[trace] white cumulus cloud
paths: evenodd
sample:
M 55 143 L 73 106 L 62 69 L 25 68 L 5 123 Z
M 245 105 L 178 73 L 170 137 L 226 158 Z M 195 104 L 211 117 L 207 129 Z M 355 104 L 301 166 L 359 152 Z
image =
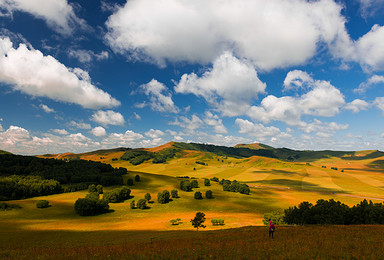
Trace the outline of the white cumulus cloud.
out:
M 161 83 L 154 79 L 153 79 L 148 83 L 140 86 L 140 88 L 150 99 L 150 101 L 149 106 L 150 106 L 152 110 L 162 112 L 177 113 L 179 112 L 179 108 L 175 105 L 172 99 L 172 95 L 169 92 L 165 85 Z M 143 103 L 142 106 L 146 106 Z
M 51 108 L 44 104 L 40 104 L 40 108 L 44 110 L 44 112 L 49 113 L 54 113 L 55 111 L 55 110 Z
M 360 94 L 365 93 L 367 89 L 369 89 L 372 85 L 381 84 L 379 83 L 384 83 L 384 76 L 378 75 L 372 75 L 367 81 L 360 84 L 358 88 L 354 89 L 353 91 Z
M 9 38 L 0 38 L 0 81 L 9 85 L 14 89 L 32 96 L 45 97 L 58 101 L 77 104 L 85 108 L 95 109 L 104 107 L 108 108 L 120 105 L 120 102 L 112 97 L 111 95 L 96 87 L 91 83 L 88 73 L 78 68 L 72 69 L 67 67 L 51 56 L 45 56 L 40 51 L 32 49 L 28 49 L 26 45 L 21 43 L 17 49 L 12 47 L 12 43 Z
M 99 53 L 95 53 L 94 51 L 81 49 L 79 50 L 70 50 L 68 53 L 69 56 L 77 59 L 82 63 L 89 63 L 93 61 L 95 59 L 99 61 L 100 60 L 104 60 L 109 58 L 109 53 L 106 51 L 102 51 Z
M 87 123 L 81 122 L 72 121 L 68 124 L 72 127 L 78 128 L 81 129 L 91 129 L 91 125 Z
M 104 111 L 100 110 L 98 111 L 97 111 L 93 114 L 91 119 L 96 122 L 104 126 L 113 125 L 123 126 L 125 124 L 125 120 L 121 113 L 110 110 Z
M 255 124 L 247 120 L 246 120 L 238 118 L 235 120 L 235 124 L 240 128 L 239 133 L 245 133 L 249 135 L 249 136 L 256 137 L 260 139 L 273 136 L 280 134 L 280 129 L 276 127 L 273 126 L 267 127 L 261 124 Z
M 216 59 L 212 68 L 207 70 L 200 77 L 194 73 L 182 75 L 180 81 L 176 83 L 175 90 L 176 92 L 185 94 L 190 93 L 204 98 L 208 103 L 217 108 L 226 116 L 235 116 L 243 114 L 248 110 L 252 99 L 257 98 L 259 94 L 265 92 L 266 84 L 261 82 L 254 67 L 245 60 L 241 60 L 235 57 L 231 53 L 226 52 Z
M 64 135 L 69 135 L 69 132 L 64 129 L 53 129 L 52 131 L 57 134 Z
M 159 138 L 162 136 L 166 135 L 165 134 L 164 132 L 160 130 L 150 129 L 149 131 L 144 134 L 149 137 L 154 139 Z
M 370 104 L 367 102 L 363 100 L 360 99 L 356 99 L 351 102 L 346 104 L 344 107 L 344 109 L 351 110 L 353 113 L 357 113 L 362 110 L 367 110 L 369 108 Z
M 106 131 L 103 127 L 99 126 L 94 128 L 91 131 L 91 133 L 95 136 L 99 137 L 103 137 L 107 135 Z
M 86 24 L 84 20 L 76 16 L 72 7 L 67 0 L 2 0 L 0 3 L 0 10 L 3 16 L 6 15 L 12 15 L 13 12 L 18 11 L 25 12 L 30 14 L 37 18 L 42 19 L 46 22 L 49 27 L 58 32 L 62 34 L 68 35 L 72 32 L 78 27 L 85 28 Z
M 222 121 L 218 116 L 213 114 L 209 111 L 208 110 L 205 114 L 204 122 L 208 125 L 213 127 L 215 132 L 218 134 L 227 134 L 228 132 Z

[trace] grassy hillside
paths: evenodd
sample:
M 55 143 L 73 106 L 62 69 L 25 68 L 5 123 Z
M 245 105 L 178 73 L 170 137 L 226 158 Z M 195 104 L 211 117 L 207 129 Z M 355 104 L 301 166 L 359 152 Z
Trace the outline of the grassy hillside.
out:
M 0 155 L 5 154 L 12 154 L 12 153 L 2 150 L 0 150 Z
M 254 143 L 250 144 L 238 144 L 233 147 L 236 148 L 246 148 L 258 150 L 259 149 L 274 149 L 273 147 L 260 143 Z

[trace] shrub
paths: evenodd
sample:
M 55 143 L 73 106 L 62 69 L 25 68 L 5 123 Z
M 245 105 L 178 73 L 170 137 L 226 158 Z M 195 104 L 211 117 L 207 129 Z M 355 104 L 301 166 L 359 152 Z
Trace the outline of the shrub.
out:
M 188 180 L 182 180 L 180 183 L 180 189 L 184 191 L 188 191 L 186 192 L 192 191 L 192 185 L 190 181 Z
M 45 200 L 39 200 L 38 202 L 37 200 L 36 207 L 39 208 L 45 208 L 49 207 L 49 201 Z
M 198 192 L 195 192 L 194 197 L 196 199 L 203 199 L 202 194 L 200 191 L 196 191 Z
M 135 177 L 135 182 L 140 182 L 140 177 L 141 176 L 137 175 Z
M 207 190 L 209 191 L 206 191 L 206 198 L 209 199 L 213 199 L 213 194 L 211 190 Z
M 134 184 L 134 183 L 133 179 L 130 179 L 130 177 L 127 181 L 127 185 L 129 186 L 133 186 Z
M 137 208 L 142 209 L 146 209 L 147 207 L 146 202 L 148 201 L 145 199 L 140 199 L 137 203 Z
M 85 197 L 86 199 L 90 199 L 97 200 L 99 199 L 99 193 L 97 192 L 92 192 L 88 193 Z
M 169 191 L 165 190 L 163 191 L 158 193 L 158 201 L 160 204 L 164 204 L 169 202 L 170 200 L 170 195 Z
M 178 194 L 178 190 L 174 189 L 172 191 L 171 189 L 171 194 L 172 198 L 178 198 L 179 197 Z
M 215 182 L 219 182 L 219 179 L 216 177 L 211 178 L 210 180 Z
M 210 181 L 209 179 L 205 179 L 204 181 L 204 185 L 207 186 L 211 186 Z
M 199 188 L 199 185 L 197 180 L 192 180 L 191 183 L 192 188 Z
M 130 208 L 133 209 L 137 208 L 135 206 L 135 200 L 132 200 L 130 204 Z
M 148 203 L 151 199 L 151 197 L 150 193 L 146 193 L 144 197 L 146 201 L 147 199 Z
M 104 200 L 96 200 L 83 198 L 79 198 L 75 203 L 74 208 L 76 213 L 81 216 L 89 216 L 98 214 L 108 212 L 109 208 L 108 202 L 103 199 Z
M 202 165 L 207 165 L 205 163 L 200 161 L 197 161 L 194 163 Z
M 224 220 L 222 219 L 212 219 L 211 221 L 212 225 L 216 226 L 219 225 L 224 225 Z
M 179 225 L 181 223 L 181 219 L 179 218 L 175 219 L 170 220 L 170 223 L 173 225 Z

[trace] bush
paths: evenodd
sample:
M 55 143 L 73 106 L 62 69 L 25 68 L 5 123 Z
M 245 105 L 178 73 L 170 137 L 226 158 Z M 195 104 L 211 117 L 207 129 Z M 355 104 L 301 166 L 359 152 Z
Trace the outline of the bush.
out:
M 196 199 L 203 199 L 202 194 L 200 191 L 196 191 L 198 192 L 195 192 L 194 197 Z
M 210 181 L 209 179 L 205 179 L 204 181 L 204 185 L 207 186 L 211 186 Z
M 150 193 L 146 193 L 144 197 L 146 201 L 147 199 L 148 203 L 151 199 L 151 197 Z
M 90 199 L 97 200 L 99 199 L 99 193 L 97 192 L 92 192 L 88 193 L 85 197 L 86 199 Z
M 184 191 L 188 191 L 186 192 L 192 191 L 192 185 L 190 181 L 188 180 L 182 180 L 180 183 L 180 189 Z
M 135 200 L 132 200 L 130 204 L 130 208 L 133 209 L 137 208 L 135 206 Z
M 137 175 L 135 177 L 135 182 L 140 182 L 140 177 L 141 176 Z
M 113 191 L 108 191 L 104 193 L 103 198 L 108 202 L 115 203 L 123 201 L 129 199 L 130 197 L 131 190 L 126 187 L 120 187 L 122 188 L 118 188 L 111 190 Z
M 0 202 L 0 210 L 6 210 L 8 206 L 7 203 L 3 202 Z
M 211 190 L 207 190 L 209 191 L 206 191 L 206 198 L 209 199 L 213 199 L 213 194 Z
M 127 185 L 129 186 L 133 186 L 134 184 L 134 183 L 133 179 L 130 179 L 130 177 L 127 181 Z
M 79 198 L 75 203 L 74 208 L 76 213 L 81 216 L 89 216 L 98 214 L 108 212 L 109 208 L 108 202 L 104 200 L 96 200 L 83 198 Z
M 137 208 L 142 209 L 146 209 L 147 207 L 146 202 L 148 201 L 145 199 L 140 199 L 137 203 Z
M 169 191 L 165 190 L 163 191 L 158 193 L 158 201 L 160 204 L 164 204 L 169 202 L 170 200 L 170 195 Z
M 172 198 L 178 198 L 179 197 L 178 194 L 178 190 L 174 189 L 172 191 L 171 189 L 171 194 Z
M 45 200 L 39 200 L 38 202 L 37 200 L 36 207 L 39 208 L 45 208 L 49 207 L 49 201 Z
M 175 219 L 170 220 L 170 223 L 173 225 L 179 225 L 181 223 L 181 219 L 179 218 Z
M 216 226 L 219 225 L 224 225 L 224 220 L 222 219 L 212 219 L 211 221 L 212 225 Z
M 194 163 L 202 165 L 207 165 L 205 163 L 200 161 L 197 161 Z
M 219 182 L 219 179 L 216 177 L 211 178 L 210 180 L 215 182 Z

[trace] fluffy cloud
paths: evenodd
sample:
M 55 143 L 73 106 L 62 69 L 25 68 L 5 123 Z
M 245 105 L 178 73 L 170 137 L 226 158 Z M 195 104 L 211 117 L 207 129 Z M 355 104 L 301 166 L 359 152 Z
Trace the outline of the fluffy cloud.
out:
M 266 84 L 260 81 L 253 66 L 244 60 L 239 60 L 230 53 L 226 52 L 219 57 L 214 63 L 212 68 L 208 70 L 200 77 L 194 73 L 182 75 L 180 80 L 175 87 L 176 92 L 185 94 L 190 93 L 203 97 L 207 102 L 216 107 L 226 116 L 235 116 L 243 114 L 248 110 L 252 99 L 257 98 L 258 94 L 265 92 Z
M 86 25 L 85 21 L 77 17 L 73 10 L 72 6 L 68 4 L 67 0 L 26 0 L 4 0 L 0 2 L 0 9 L 3 15 L 11 15 L 13 12 L 18 11 L 29 13 L 37 18 L 42 19 L 54 30 L 62 34 L 68 35 L 76 28 L 81 27 L 85 29 Z
M 214 115 L 210 112 L 208 110 L 205 114 L 204 122 L 208 125 L 214 127 L 214 131 L 218 134 L 227 134 L 228 132 L 226 128 L 223 124 L 221 119 L 216 115 Z
M 64 129 L 53 129 L 52 131 L 57 134 L 64 135 L 69 135 L 69 132 Z
M 288 72 L 288 73 L 284 81 L 284 91 L 292 90 L 307 89 L 312 87 L 314 83 L 314 81 L 312 77 L 306 72 L 299 70 L 295 70 Z
M 378 108 L 383 111 L 383 117 L 384 115 L 384 97 L 378 97 L 374 100 L 373 104 Z
M 372 85 L 381 84 L 379 83 L 384 83 L 384 76 L 378 75 L 372 75 L 367 81 L 360 84 L 358 88 L 354 89 L 353 91 L 360 94 L 365 93 L 367 89 L 369 89 Z
M 93 61 L 94 59 L 99 60 L 109 59 L 109 54 L 107 51 L 103 51 L 99 53 L 96 53 L 90 50 L 86 50 L 80 49 L 82 50 L 70 50 L 68 53 L 69 56 L 77 59 L 82 63 L 89 63 Z
M 87 123 L 81 122 L 72 121 L 68 124 L 72 127 L 78 128 L 81 129 L 91 129 L 91 125 Z
M 264 123 L 268 123 L 272 121 L 281 121 L 292 126 L 299 126 L 303 127 L 307 124 L 300 120 L 302 115 L 309 115 L 329 117 L 333 116 L 339 113 L 341 107 L 345 104 L 344 97 L 338 89 L 333 86 L 327 81 L 315 80 L 310 77 L 308 79 L 308 74 L 300 73 L 296 73 L 296 75 L 300 75 L 300 83 L 295 84 L 306 84 L 311 89 L 308 92 L 298 97 L 286 96 L 278 98 L 277 96 L 270 95 L 263 99 L 260 106 L 252 106 L 247 113 L 248 116 L 253 119 Z M 293 82 L 297 82 L 288 72 L 288 80 L 286 79 L 287 86 L 291 86 Z M 307 78 L 301 76 L 305 74 Z
M 351 102 L 345 105 L 344 108 L 345 109 L 350 110 L 354 113 L 357 113 L 362 110 L 367 110 L 369 108 L 370 104 L 363 100 L 360 99 L 356 99 Z
M 158 130 L 150 129 L 149 131 L 145 133 L 145 135 L 154 139 L 159 138 L 160 138 L 160 137 L 165 135 L 165 133 L 160 130 Z
M 380 11 L 382 11 L 384 6 L 384 1 L 382 0 L 358 0 L 358 1 L 360 4 L 360 12 L 363 18 L 367 18 L 373 16 Z
M 140 86 L 140 89 L 150 98 L 150 102 L 149 106 L 150 106 L 152 110 L 162 112 L 178 113 L 179 112 L 179 108 L 175 105 L 172 99 L 172 97 L 170 93 L 165 93 L 169 91 L 168 90 L 165 85 L 161 83 L 154 79 L 153 79 L 148 83 Z
M 103 137 L 107 135 L 106 131 L 103 127 L 99 126 L 94 128 L 91 131 L 91 133 L 95 136 L 99 137 Z
M 134 115 L 135 119 L 140 120 L 141 120 L 141 116 L 135 112 L 134 111 Z
M 347 124 L 339 124 L 335 122 L 329 122 L 331 123 L 325 122 L 323 122 L 317 119 L 314 119 L 312 123 L 308 123 L 301 127 L 302 130 L 306 133 L 318 132 L 323 133 L 335 133 L 335 132 L 340 130 L 344 130 L 348 129 L 349 125 Z
M 88 73 L 78 68 L 72 69 L 67 67 L 51 56 L 44 56 L 39 50 L 28 49 L 25 44 L 20 44 L 17 49 L 12 47 L 12 43 L 9 38 L 0 38 L 0 82 L 8 84 L 14 89 L 32 96 L 47 97 L 58 101 L 72 103 L 80 105 L 85 108 L 95 109 L 104 107 L 108 108 L 120 105 L 120 102 L 112 97 L 107 93 L 96 87 L 91 83 Z
M 137 147 L 140 145 L 140 141 L 144 138 L 141 134 L 133 132 L 134 131 L 128 130 L 124 133 L 112 133 L 101 142 L 102 145 L 108 147 L 114 147 L 118 146 L 123 147 Z
M 183 116 L 179 117 L 179 119 L 175 118 L 177 119 L 173 122 L 169 123 L 171 125 L 176 125 L 186 129 L 190 131 L 193 131 L 199 128 L 204 124 L 202 120 L 197 116 L 196 115 L 192 115 L 191 119 L 188 118 Z
M 249 135 L 249 136 L 256 137 L 260 139 L 264 139 L 265 137 L 269 137 L 278 135 L 280 133 L 280 129 L 277 128 L 273 126 L 267 127 L 261 124 L 255 124 L 247 120 L 246 120 L 238 118 L 235 120 L 235 124 L 240 128 L 239 133 L 245 133 Z
M 91 119 L 96 122 L 104 126 L 113 125 L 117 125 L 122 126 L 125 124 L 125 120 L 123 116 L 119 112 L 115 112 L 110 110 L 104 111 L 101 110 L 97 111 L 93 114 Z
M 54 109 L 50 108 L 46 105 L 44 104 L 40 104 L 40 108 L 44 110 L 44 112 L 49 113 L 53 113 L 56 111 Z
M 106 24 L 109 31 L 106 38 L 112 48 L 117 52 L 126 54 L 133 59 L 148 59 L 163 65 L 168 61 L 186 61 L 207 64 L 216 58 L 224 51 L 232 51 L 237 57 L 246 58 L 259 68 L 267 70 L 278 67 L 284 67 L 301 64 L 313 57 L 320 42 L 324 42 L 330 45 L 340 38 L 346 37 L 345 19 L 341 14 L 342 6 L 331 0 L 308 1 L 296 0 L 289 1 L 279 0 L 266 0 L 244 1 L 240 4 L 235 0 L 215 0 L 207 2 L 203 0 L 188 1 L 170 0 L 159 1 L 153 0 L 130 0 L 110 17 Z

